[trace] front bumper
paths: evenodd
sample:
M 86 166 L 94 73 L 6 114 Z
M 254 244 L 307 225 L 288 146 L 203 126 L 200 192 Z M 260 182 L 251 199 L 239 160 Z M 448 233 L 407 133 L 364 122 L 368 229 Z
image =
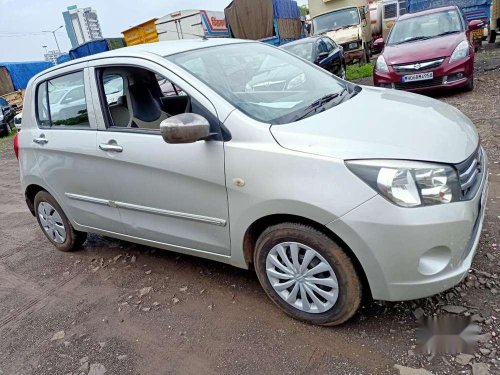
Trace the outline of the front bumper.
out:
M 345 60 L 347 64 L 348 64 L 354 61 L 359 61 L 363 58 L 364 50 L 362 49 L 358 50 L 350 51 L 345 51 L 344 54 Z
M 487 200 L 487 161 L 485 156 L 484 171 L 480 187 L 473 199 L 454 203 L 416 208 L 402 208 L 394 205 L 379 195 L 326 226 L 344 240 L 357 257 L 366 274 L 373 298 L 380 300 L 396 301 L 417 299 L 437 294 L 454 286 L 464 278 L 469 270 L 479 242 L 485 211 L 484 205 Z
M 465 86 L 473 77 L 473 72 L 474 60 L 473 56 L 469 56 L 461 61 L 449 64 L 449 58 L 446 58 L 440 66 L 434 69 L 423 70 L 419 71 L 400 73 L 395 71 L 392 66 L 389 66 L 389 73 L 383 73 L 375 70 L 373 75 L 374 85 L 378 87 L 393 88 L 413 92 L 418 92 L 434 90 L 439 90 L 456 88 Z M 427 72 L 433 72 L 434 78 L 431 80 L 406 83 L 402 83 L 402 76 L 417 73 L 425 73 Z

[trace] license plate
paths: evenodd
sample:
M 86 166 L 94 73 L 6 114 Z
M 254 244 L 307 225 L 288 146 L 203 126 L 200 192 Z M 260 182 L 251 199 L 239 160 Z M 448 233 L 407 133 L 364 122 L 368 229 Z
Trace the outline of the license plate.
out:
M 475 30 L 472 32 L 473 40 L 475 40 L 482 39 L 483 37 L 483 29 L 477 29 L 479 30 Z
M 433 79 L 433 72 L 426 72 L 428 73 L 423 73 L 408 75 L 403 76 L 402 78 L 402 82 L 404 83 L 420 81 L 429 80 Z

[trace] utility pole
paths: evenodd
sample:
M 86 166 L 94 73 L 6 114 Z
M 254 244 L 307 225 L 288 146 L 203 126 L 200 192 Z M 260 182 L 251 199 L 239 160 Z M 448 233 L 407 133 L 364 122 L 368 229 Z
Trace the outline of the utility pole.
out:
M 52 33 L 54 37 L 57 47 L 59 52 L 61 52 L 55 32 L 57 31 L 63 27 L 62 25 L 60 26 L 56 29 L 52 31 L 41 31 L 47 33 Z

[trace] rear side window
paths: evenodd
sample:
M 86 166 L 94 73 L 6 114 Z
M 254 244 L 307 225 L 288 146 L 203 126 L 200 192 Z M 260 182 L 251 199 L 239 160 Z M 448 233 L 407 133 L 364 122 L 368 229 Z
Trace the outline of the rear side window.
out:
M 77 72 L 55 78 L 39 85 L 37 91 L 37 118 L 38 122 L 41 127 L 81 127 L 86 128 L 90 127 L 87 109 L 87 102 L 85 92 L 83 72 Z

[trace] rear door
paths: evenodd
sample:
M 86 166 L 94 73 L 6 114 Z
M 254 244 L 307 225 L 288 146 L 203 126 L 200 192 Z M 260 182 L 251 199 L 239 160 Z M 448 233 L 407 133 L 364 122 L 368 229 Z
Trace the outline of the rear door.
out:
M 38 126 L 23 130 L 29 133 L 42 177 L 47 187 L 61 205 L 72 222 L 85 227 L 115 232 L 123 232 L 118 210 L 108 204 L 112 190 L 107 177 L 109 171 L 104 170 L 97 157 L 96 142 L 96 122 L 93 110 L 88 74 L 85 63 L 60 70 L 57 75 L 44 78 L 43 75 L 36 83 L 36 114 Z M 61 101 L 60 94 L 73 90 L 73 95 Z

